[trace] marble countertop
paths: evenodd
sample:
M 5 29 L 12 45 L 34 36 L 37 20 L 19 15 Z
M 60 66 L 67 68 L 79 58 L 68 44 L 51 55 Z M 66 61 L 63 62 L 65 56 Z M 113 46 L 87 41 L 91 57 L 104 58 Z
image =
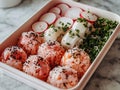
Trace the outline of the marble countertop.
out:
M 104 58 L 102 62 L 97 69 L 85 87 L 84 90 L 120 90 L 120 53 L 120 40 L 118 39 L 117 38 L 111 48 L 107 54 Z M 22 3 L 17 6 L 12 8 L 4 9 L 0 9 L 0 43 L 3 41 L 25 22 L 27 20 L 38 10 L 49 0 L 24 0 Z M 120 15 L 120 0 L 75 0 L 89 5 L 104 9 L 110 11 L 111 11 Z M 11 78 L 8 76 L 4 74 L 0 73 L 0 90 L 36 90 L 26 85 L 25 84 L 20 82 L 16 80 Z

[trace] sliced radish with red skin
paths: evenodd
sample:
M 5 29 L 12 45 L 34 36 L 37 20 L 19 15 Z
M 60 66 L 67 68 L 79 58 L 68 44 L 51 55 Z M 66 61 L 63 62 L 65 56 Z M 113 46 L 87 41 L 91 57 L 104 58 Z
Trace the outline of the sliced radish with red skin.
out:
M 41 33 L 45 31 L 48 27 L 48 24 L 45 22 L 37 22 L 33 24 L 32 27 L 33 31 L 38 32 L 36 33 Z
M 80 16 L 82 17 L 80 18 L 85 18 L 88 22 L 93 23 L 97 20 L 98 17 L 94 14 L 90 12 L 85 11 L 83 12 L 82 12 Z
M 61 9 L 62 13 L 61 11 L 61 14 L 63 17 L 65 13 L 70 7 L 66 4 L 60 4 L 56 6 Z
M 40 21 L 44 21 L 48 23 L 50 25 L 54 23 L 56 19 L 56 15 L 54 13 L 48 12 L 50 13 L 43 14 L 40 19 Z
M 83 11 L 86 11 L 82 8 L 79 8 Z
M 54 7 L 52 8 L 48 11 L 56 14 L 60 14 L 61 13 L 61 9 L 57 7 Z
M 69 18 L 65 17 L 61 17 L 57 19 L 55 23 L 55 27 L 63 27 L 63 25 L 61 24 L 67 25 L 69 29 L 70 27 L 71 29 L 71 27 L 73 24 L 73 20 Z
M 55 14 L 57 19 L 61 17 L 59 14 Z
M 71 6 L 71 8 L 78 8 L 82 10 L 83 11 L 85 11 L 83 8 L 75 6 Z
M 80 15 L 82 11 L 83 10 L 77 7 L 71 7 L 73 8 L 69 8 L 65 14 L 64 16 L 67 17 L 72 18 L 70 19 L 77 20 L 75 19 L 80 18 Z

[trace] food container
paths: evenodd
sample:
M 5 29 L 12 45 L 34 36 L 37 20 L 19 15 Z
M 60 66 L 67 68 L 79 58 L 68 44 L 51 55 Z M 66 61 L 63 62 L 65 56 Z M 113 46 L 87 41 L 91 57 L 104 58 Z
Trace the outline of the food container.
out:
M 120 18 L 119 16 L 115 14 L 104 10 L 98 9 L 97 8 L 86 5 L 72 1 L 73 0 L 50 0 L 52 1 L 48 1 L 46 5 L 40 10 L 24 24 L 15 32 L 8 38 L 3 42 L 1 43 L 0 48 L 0 54 L 2 53 L 5 48 L 12 45 L 16 45 L 17 42 L 22 32 L 27 31 L 31 29 L 31 25 L 39 19 L 41 15 L 45 13 L 51 8 L 60 3 L 67 3 L 68 5 L 75 6 L 82 8 L 86 10 L 90 10 L 88 11 L 92 12 L 101 17 L 107 18 L 111 20 L 116 21 L 119 23 L 118 25 L 106 43 L 96 58 L 92 63 L 86 72 L 81 79 L 77 85 L 70 89 L 73 90 L 82 90 L 94 72 L 102 60 L 103 58 L 106 54 L 114 41 L 117 36 L 118 32 L 119 34 L 120 24 Z M 60 90 L 60 89 L 49 84 L 45 82 L 31 76 L 26 74 L 26 73 L 23 72 L 16 69 L 1 62 L 0 63 L 0 69 L 1 69 L 7 74 L 13 78 L 14 78 L 34 88 L 40 90 Z

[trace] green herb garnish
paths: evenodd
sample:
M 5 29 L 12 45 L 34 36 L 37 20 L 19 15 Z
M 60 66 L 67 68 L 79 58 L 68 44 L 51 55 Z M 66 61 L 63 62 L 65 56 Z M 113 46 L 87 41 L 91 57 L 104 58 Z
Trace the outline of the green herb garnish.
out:
M 57 32 L 57 29 L 54 28 L 54 31 Z
M 79 29 L 75 29 L 75 30 L 78 34 L 80 31 Z
M 66 45 L 70 45 L 71 44 L 67 42 Z
M 95 29 L 95 31 L 93 32 L 90 33 L 92 34 L 87 35 L 86 39 L 83 40 L 83 44 L 79 46 L 81 47 L 80 48 L 84 49 L 90 56 L 92 62 L 94 59 L 95 59 L 105 44 L 113 32 L 115 28 L 118 24 L 116 21 L 112 21 L 105 18 L 98 18 L 96 22 L 95 22 L 93 26 Z M 93 30 L 92 29 L 92 27 L 89 27 L 89 31 Z M 79 21 L 82 21 L 83 23 L 84 20 L 79 19 Z
M 78 18 L 77 21 L 80 22 L 87 22 L 86 19 L 82 18 Z
M 71 25 L 68 21 L 67 24 L 65 24 L 61 22 L 59 23 L 63 26 L 61 27 L 64 32 L 66 32 L 68 30 L 69 26 L 70 25 Z

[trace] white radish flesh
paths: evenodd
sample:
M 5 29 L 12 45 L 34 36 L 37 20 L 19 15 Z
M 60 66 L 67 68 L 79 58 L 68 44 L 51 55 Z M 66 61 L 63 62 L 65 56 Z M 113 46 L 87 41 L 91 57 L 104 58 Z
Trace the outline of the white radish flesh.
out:
M 83 10 L 77 7 L 71 7 L 73 8 L 69 8 L 65 14 L 64 16 L 67 17 L 72 18 L 70 19 L 77 20 L 75 19 L 80 18 L 80 15 L 82 11 Z
M 61 41 L 61 44 L 66 48 L 72 48 L 76 45 L 80 45 L 82 42 L 84 38 L 87 28 L 86 26 L 85 28 L 85 24 L 84 26 L 85 22 L 81 22 L 75 21 L 70 31 L 67 32 L 64 36 Z
M 62 27 L 66 25 L 67 25 L 69 29 L 73 24 L 73 20 L 69 18 L 65 17 L 61 17 L 57 19 L 55 23 L 55 27 Z
M 48 11 L 56 14 L 60 14 L 61 12 L 60 8 L 56 7 L 53 8 Z
M 64 36 L 61 41 L 61 45 L 66 48 L 73 48 L 77 43 L 78 42 L 79 42 L 83 40 L 77 36 L 76 35 L 71 37 L 70 33 L 68 31 Z
M 84 38 L 85 33 L 87 29 L 88 28 L 84 25 L 85 23 L 86 22 L 81 22 L 75 21 L 75 22 L 72 27 L 72 31 L 78 33 L 78 36 L 79 34 L 81 38 Z M 77 31 L 76 32 L 76 30 L 77 30 Z
M 52 28 L 47 29 L 44 34 L 44 37 L 45 41 L 56 41 L 59 36 L 60 36 L 61 32 L 61 30 L 58 30 L 60 29 L 53 27 L 55 28 L 50 27 Z
M 60 4 L 56 6 L 61 9 L 62 13 L 61 14 L 63 17 L 65 13 L 70 7 L 66 4 Z
M 89 22 L 93 23 L 97 20 L 97 16 L 94 14 L 90 12 L 85 11 L 81 13 L 81 17 L 84 18 Z
M 48 24 L 45 22 L 37 22 L 33 24 L 32 27 L 33 31 L 40 33 L 44 32 L 48 27 Z
M 48 23 L 49 25 L 54 23 L 56 19 L 56 15 L 53 13 L 49 13 L 51 12 L 47 13 L 41 16 L 40 21 L 44 21 Z

